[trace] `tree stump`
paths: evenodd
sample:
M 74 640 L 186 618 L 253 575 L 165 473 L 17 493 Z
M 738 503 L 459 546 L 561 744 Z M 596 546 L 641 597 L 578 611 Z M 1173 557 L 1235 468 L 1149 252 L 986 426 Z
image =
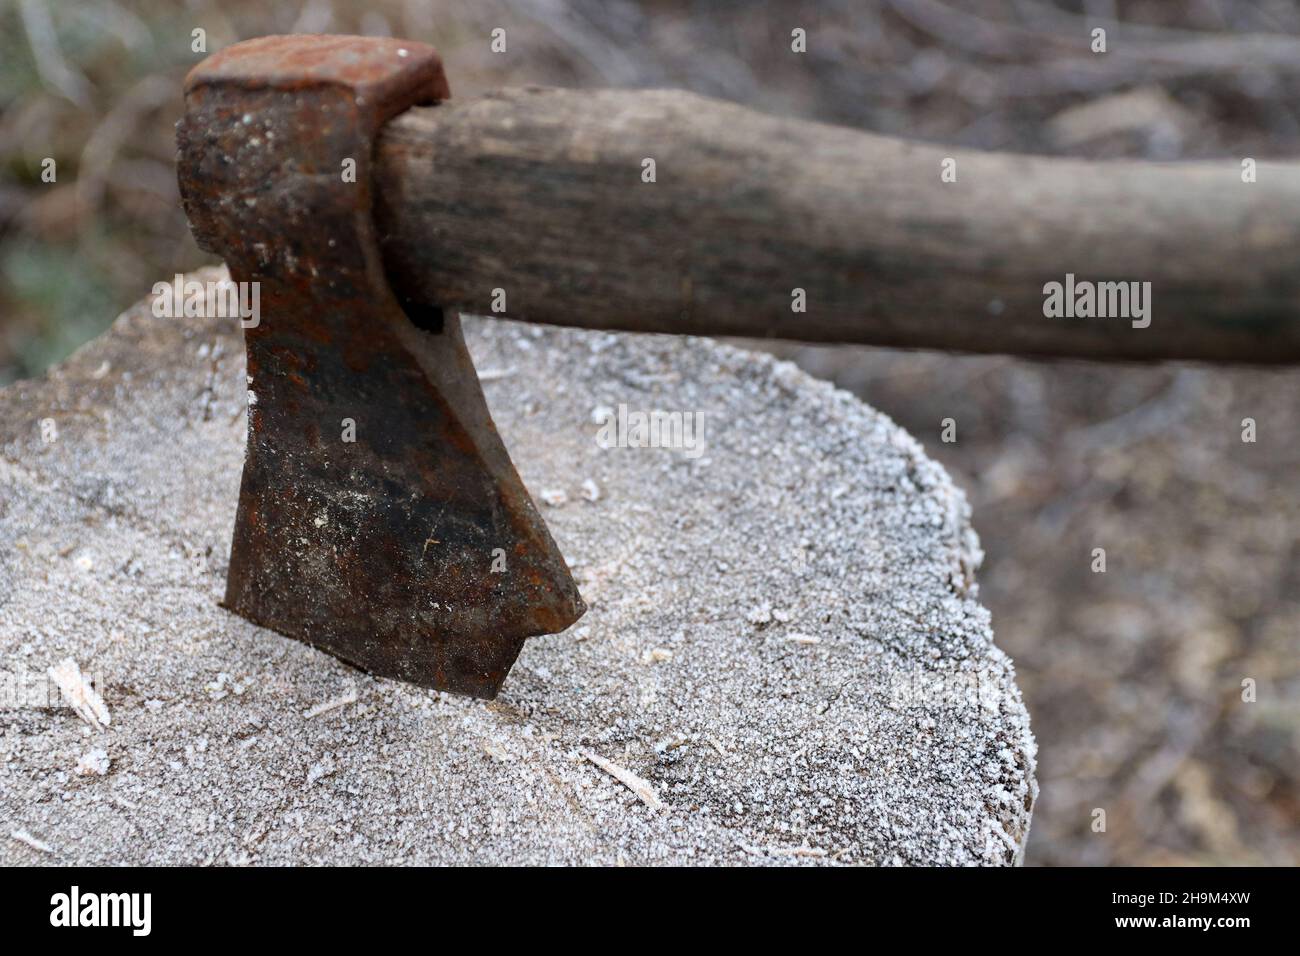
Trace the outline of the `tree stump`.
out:
M 46 378 L 0 390 L 0 644 L 11 689 L 69 658 L 97 680 L 111 723 L 97 728 L 72 709 L 8 697 L 0 714 L 0 797 L 11 832 L 0 834 L 0 863 L 681 863 L 1006 864 L 1020 862 L 1035 796 L 1033 740 L 1010 660 L 997 648 L 973 578 L 981 556 L 963 495 L 911 437 L 857 399 L 772 358 L 703 339 L 610 334 L 466 318 L 466 335 L 502 436 L 576 576 L 590 611 L 566 633 L 529 640 L 497 700 L 485 703 L 373 678 L 305 645 L 260 628 L 220 608 L 244 448 L 246 396 L 241 330 L 230 319 L 155 319 L 146 299 Z M 617 409 L 702 412 L 704 450 L 601 446 L 598 421 Z

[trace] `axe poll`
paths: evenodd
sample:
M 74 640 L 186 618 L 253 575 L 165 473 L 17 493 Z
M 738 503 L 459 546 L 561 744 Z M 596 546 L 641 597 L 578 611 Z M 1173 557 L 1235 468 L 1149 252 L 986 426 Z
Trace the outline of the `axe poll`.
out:
M 684 92 L 520 89 L 455 101 L 435 50 L 421 43 L 384 38 L 288 36 L 248 40 L 214 54 L 190 72 L 178 135 L 180 193 L 197 242 L 225 259 L 235 281 L 260 283 L 263 321 L 245 330 L 250 394 L 248 442 L 224 605 L 240 615 L 378 674 L 472 696 L 494 697 L 526 638 L 565 629 L 586 610 L 568 569 L 497 436 L 459 329 L 460 312 L 595 329 L 753 337 L 1101 359 L 1282 363 L 1300 360 L 1300 165 L 1261 162 L 1245 177 L 1240 159 L 1167 165 L 1084 161 L 950 150 L 797 119 L 779 118 Z M 1046 290 L 1076 282 L 1145 290 L 1144 317 L 1050 314 Z M 355 443 L 339 443 L 341 419 L 357 421 Z

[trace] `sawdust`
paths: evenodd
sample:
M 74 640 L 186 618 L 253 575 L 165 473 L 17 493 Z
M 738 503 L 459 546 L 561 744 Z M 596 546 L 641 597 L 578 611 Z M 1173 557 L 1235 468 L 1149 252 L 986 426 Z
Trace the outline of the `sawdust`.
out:
M 242 457 L 246 381 L 236 325 L 154 319 L 142 305 L 46 379 L 0 390 L 0 649 L 7 669 L 41 672 L 68 657 L 102 678 L 113 721 L 94 737 L 113 757 L 106 775 L 72 773 L 91 732 L 69 709 L 18 706 L 0 710 L 0 801 L 15 836 L 0 848 L 0 863 L 558 863 L 1003 864 L 1018 861 L 1035 797 L 1033 741 L 1009 660 L 997 649 L 969 573 L 981 559 L 962 495 L 910 437 L 872 409 L 779 361 L 702 340 L 534 329 L 492 320 L 467 320 L 469 347 L 481 367 L 513 369 L 509 379 L 484 385 L 494 416 L 528 487 L 581 495 L 580 506 L 546 508 L 546 517 L 592 608 L 570 632 L 529 641 L 497 702 L 475 702 L 370 678 L 311 648 L 258 628 L 220 609 Z M 600 448 L 591 408 L 704 411 L 706 452 L 695 459 L 671 448 Z M 657 813 L 583 753 L 612 755 L 663 804 Z M 322 720 L 303 716 L 354 691 L 357 700 Z M 39 419 L 59 420 L 58 441 L 42 443 Z M 581 494 L 585 480 L 599 483 L 598 500 Z

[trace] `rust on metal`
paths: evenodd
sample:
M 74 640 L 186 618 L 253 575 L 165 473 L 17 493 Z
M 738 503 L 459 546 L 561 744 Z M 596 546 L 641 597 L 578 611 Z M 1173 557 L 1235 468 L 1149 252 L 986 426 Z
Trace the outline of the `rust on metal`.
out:
M 567 628 L 585 609 L 571 575 L 521 481 L 493 425 L 456 316 L 434 310 L 407 315 L 388 286 L 372 220 L 371 150 L 381 124 L 411 106 L 437 103 L 450 95 L 439 58 L 427 45 L 383 38 L 292 36 L 247 40 L 211 56 L 192 71 L 186 82 L 186 114 L 178 126 L 180 188 L 193 233 L 201 246 L 224 257 L 235 282 L 260 282 L 261 322 L 245 329 L 249 396 L 248 440 L 224 606 L 255 623 L 311 644 L 372 673 L 478 697 L 494 697 L 527 638 Z

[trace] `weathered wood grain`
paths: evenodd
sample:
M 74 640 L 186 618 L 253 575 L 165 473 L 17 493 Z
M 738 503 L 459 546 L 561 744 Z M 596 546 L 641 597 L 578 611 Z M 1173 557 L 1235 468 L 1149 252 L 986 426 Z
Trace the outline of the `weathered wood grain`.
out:
M 376 148 L 377 216 L 393 284 L 408 301 L 490 314 L 495 288 L 506 291 L 506 315 L 531 321 L 596 328 L 784 338 L 992 352 L 1139 359 L 1181 358 L 1255 362 L 1300 361 L 1300 164 L 1260 163 L 1256 183 L 1242 183 L 1239 159 L 1171 165 L 1081 161 L 961 151 L 889 139 L 849 129 L 763 115 L 734 105 L 675 91 L 583 91 L 522 89 L 412 110 L 387 125 Z M 1047 318 L 1042 287 L 1071 273 L 1082 280 L 1151 282 L 1151 325 L 1137 329 L 1125 318 Z M 941 182 L 941 161 L 956 159 L 957 182 Z M 794 288 L 806 290 L 807 313 L 791 311 Z M 655 159 L 657 182 L 642 182 L 642 159 Z

